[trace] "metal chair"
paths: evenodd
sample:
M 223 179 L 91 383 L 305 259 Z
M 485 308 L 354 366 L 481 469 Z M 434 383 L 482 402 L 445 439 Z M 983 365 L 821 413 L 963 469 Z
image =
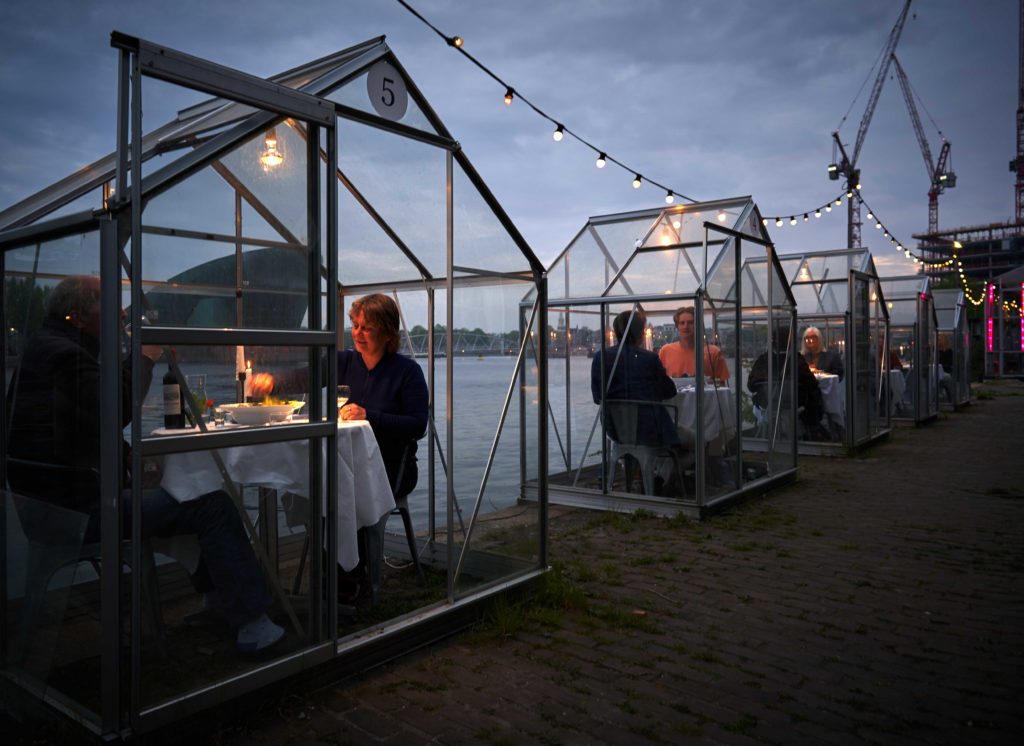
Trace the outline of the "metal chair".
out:
M 614 464 L 623 459 L 627 492 L 631 491 L 632 475 L 626 457 L 634 459 L 639 465 L 644 494 L 654 495 L 658 466 L 667 459 L 671 464 L 686 494 L 683 477 L 686 468 L 695 462 L 695 455 L 692 449 L 695 438 L 691 429 L 675 425 L 677 418 L 675 405 L 655 401 L 624 399 L 607 399 L 604 405 L 612 426 L 609 430 L 613 458 L 610 479 L 614 480 Z M 661 414 L 670 417 L 680 437 L 680 445 L 656 445 L 641 443 L 637 440 L 650 438 L 650 433 L 644 433 L 641 424 L 641 419 L 647 424 L 655 423 Z M 642 417 L 641 412 L 650 412 L 649 416 Z

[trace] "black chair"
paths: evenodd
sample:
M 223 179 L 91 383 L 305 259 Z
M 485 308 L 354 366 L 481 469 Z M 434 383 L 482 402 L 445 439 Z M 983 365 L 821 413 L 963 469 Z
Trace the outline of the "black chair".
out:
M 13 491 L 13 502 L 28 544 L 25 565 L 26 573 L 19 646 L 13 658 L 19 663 L 27 653 L 49 586 L 54 576 L 63 568 L 88 562 L 99 577 L 101 570 L 102 546 L 100 542 L 79 543 L 82 536 L 72 537 L 62 536 L 53 528 L 61 523 L 61 516 L 74 511 L 52 504 L 43 493 L 33 488 L 31 475 L 36 475 L 40 482 L 64 481 L 66 485 L 81 480 L 96 480 L 98 476 L 93 470 L 34 461 L 8 456 L 8 481 Z M 143 540 L 141 550 L 141 584 L 144 608 L 161 658 L 166 658 L 166 634 L 162 614 L 153 548 L 148 540 Z M 125 569 L 131 570 L 128 560 L 131 550 L 130 539 L 121 541 L 121 554 Z M 85 515 L 82 519 L 81 528 L 85 529 Z

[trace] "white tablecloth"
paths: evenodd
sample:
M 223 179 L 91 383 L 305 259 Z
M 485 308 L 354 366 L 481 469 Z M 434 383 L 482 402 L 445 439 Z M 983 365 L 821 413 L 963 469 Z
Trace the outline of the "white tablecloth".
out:
M 358 564 L 357 530 L 361 527 L 375 525 L 395 504 L 379 449 L 369 424 L 365 421 L 339 422 L 337 442 L 337 492 L 338 562 L 348 571 Z M 304 439 L 265 444 L 218 449 L 228 474 L 236 483 L 272 488 L 309 497 L 308 441 Z M 222 488 L 223 479 L 209 451 L 168 454 L 164 457 L 162 487 L 177 500 L 185 501 Z M 169 434 L 176 431 L 157 431 L 153 434 Z
M 711 442 L 722 433 L 732 433 L 735 421 L 732 390 L 726 387 L 705 387 L 703 394 L 703 418 L 705 442 Z M 677 390 L 677 394 L 665 403 L 676 406 L 677 425 L 683 425 L 696 432 L 697 406 L 696 388 L 684 387 Z
M 842 387 L 838 374 L 814 373 L 822 398 L 824 411 L 830 421 L 842 426 L 845 420 L 842 402 Z
M 903 371 L 895 369 L 887 371 L 888 375 L 888 383 L 890 395 L 890 415 L 895 414 L 896 409 L 902 400 L 906 389 L 906 383 Z

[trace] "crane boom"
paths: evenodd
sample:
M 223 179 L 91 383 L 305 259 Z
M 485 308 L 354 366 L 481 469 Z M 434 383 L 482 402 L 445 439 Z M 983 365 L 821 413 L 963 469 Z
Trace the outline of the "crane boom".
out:
M 848 246 L 852 248 L 861 247 L 861 235 L 860 204 L 857 198 L 852 197 L 852 192 L 860 188 L 860 173 L 856 165 L 865 137 L 873 116 L 891 62 L 893 53 L 901 35 L 912 0 L 906 0 L 898 18 L 890 33 L 882 54 L 878 73 L 860 123 L 852 155 L 849 157 L 838 135 L 838 129 L 832 133 L 834 143 L 842 157 L 840 163 L 834 163 L 829 166 L 830 179 L 837 180 L 841 174 L 846 180 L 848 198 Z
M 909 82 L 901 65 L 893 53 L 892 59 L 897 79 L 904 97 L 914 130 L 925 162 L 929 177 L 933 182 L 935 178 L 935 166 L 927 140 L 925 136 Z
M 855 166 L 882 89 L 892 56 L 901 35 L 912 0 L 907 0 L 894 26 L 891 31 L 881 59 L 882 61 L 864 112 L 859 128 L 856 140 L 851 163 Z

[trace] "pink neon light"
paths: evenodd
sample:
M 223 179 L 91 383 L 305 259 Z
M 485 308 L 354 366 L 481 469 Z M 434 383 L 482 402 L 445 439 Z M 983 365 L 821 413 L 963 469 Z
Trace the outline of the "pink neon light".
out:
M 1020 350 L 1024 353 L 1024 281 L 1021 284 L 1021 292 L 1020 313 L 1021 311 L 1020 320 Z
M 993 321 L 990 317 L 987 321 L 987 351 L 992 353 L 993 349 Z

